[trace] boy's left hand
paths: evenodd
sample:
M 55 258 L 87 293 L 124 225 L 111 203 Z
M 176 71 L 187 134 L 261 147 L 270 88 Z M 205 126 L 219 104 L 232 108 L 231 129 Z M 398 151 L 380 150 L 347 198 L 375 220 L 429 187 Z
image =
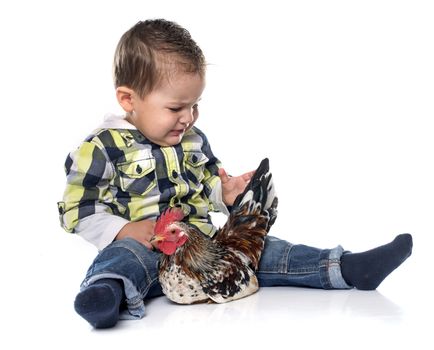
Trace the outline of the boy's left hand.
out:
M 251 171 L 242 175 L 235 177 L 229 177 L 224 169 L 220 168 L 218 172 L 222 183 L 222 190 L 223 202 L 228 206 L 232 206 L 236 198 L 239 194 L 243 192 L 246 186 L 249 182 L 255 172 L 256 171 Z

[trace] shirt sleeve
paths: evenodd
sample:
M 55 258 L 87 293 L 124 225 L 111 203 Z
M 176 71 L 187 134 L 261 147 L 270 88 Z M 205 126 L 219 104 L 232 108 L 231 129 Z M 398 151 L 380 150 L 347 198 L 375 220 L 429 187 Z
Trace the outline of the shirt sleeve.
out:
M 217 211 L 222 213 L 228 216 L 230 215 L 230 211 L 228 207 L 224 204 L 222 194 L 222 186 L 221 181 L 218 181 L 216 185 L 213 189 L 211 193 L 209 198 L 212 204 L 214 211 Z
M 221 180 L 218 174 L 218 169 L 222 167 L 221 162 L 214 156 L 207 138 L 202 132 L 201 136 L 203 140 L 202 151 L 207 157 L 209 160 L 206 164 L 204 172 L 205 176 L 203 180 L 205 194 L 206 194 L 210 201 L 210 210 L 225 213 L 223 214 L 229 215 L 229 211 L 226 205 L 224 204 L 222 196 L 222 187 Z
M 92 215 L 104 213 L 110 215 L 116 214 L 117 206 L 113 205 L 113 200 L 112 196 L 108 190 L 110 181 L 114 176 L 113 166 L 104 150 L 95 143 L 91 141 L 82 143 L 80 147 L 75 151 L 70 153 L 67 158 L 65 164 L 65 170 L 67 178 L 67 182 L 64 194 L 63 201 L 58 203 L 60 219 L 62 227 L 68 232 L 77 233 L 77 226 L 81 220 Z M 88 224 L 84 227 L 90 227 Z
M 119 232 L 129 221 L 121 217 L 103 212 L 90 215 L 80 220 L 75 227 L 75 231 L 78 235 L 96 246 L 99 252 L 111 243 Z

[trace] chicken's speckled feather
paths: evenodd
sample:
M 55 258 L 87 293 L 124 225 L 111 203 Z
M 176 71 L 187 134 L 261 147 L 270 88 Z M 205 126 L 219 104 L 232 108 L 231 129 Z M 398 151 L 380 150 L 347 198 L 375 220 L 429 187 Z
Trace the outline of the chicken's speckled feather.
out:
M 168 298 L 177 303 L 186 304 L 209 301 L 220 303 L 238 299 L 249 295 L 257 291 L 259 286 L 255 273 L 258 267 L 259 261 L 264 244 L 264 240 L 277 215 L 277 199 L 275 195 L 268 160 L 264 158 L 244 192 L 237 197 L 227 222 L 212 240 L 185 223 L 177 223 L 188 235 L 188 241 L 172 255 L 163 255 L 160 266 L 160 282 L 164 292 Z

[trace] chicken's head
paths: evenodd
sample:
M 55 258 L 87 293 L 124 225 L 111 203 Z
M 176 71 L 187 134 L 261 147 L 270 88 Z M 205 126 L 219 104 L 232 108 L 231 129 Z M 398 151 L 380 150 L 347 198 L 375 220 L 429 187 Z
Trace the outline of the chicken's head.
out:
M 161 214 L 156 223 L 154 230 L 154 236 L 150 242 L 156 242 L 158 250 L 167 255 L 171 255 L 175 253 L 176 249 L 184 244 L 188 240 L 187 230 L 188 226 L 180 221 L 184 218 L 184 214 L 182 210 L 178 208 L 169 208 Z

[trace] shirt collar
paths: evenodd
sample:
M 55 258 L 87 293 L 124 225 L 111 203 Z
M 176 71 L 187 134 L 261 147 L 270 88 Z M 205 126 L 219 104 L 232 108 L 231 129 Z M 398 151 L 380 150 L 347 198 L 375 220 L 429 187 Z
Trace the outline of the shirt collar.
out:
M 124 115 L 118 115 L 109 113 L 104 116 L 104 121 L 98 127 L 98 129 L 122 129 L 137 130 L 137 128 L 126 120 L 126 116 Z

